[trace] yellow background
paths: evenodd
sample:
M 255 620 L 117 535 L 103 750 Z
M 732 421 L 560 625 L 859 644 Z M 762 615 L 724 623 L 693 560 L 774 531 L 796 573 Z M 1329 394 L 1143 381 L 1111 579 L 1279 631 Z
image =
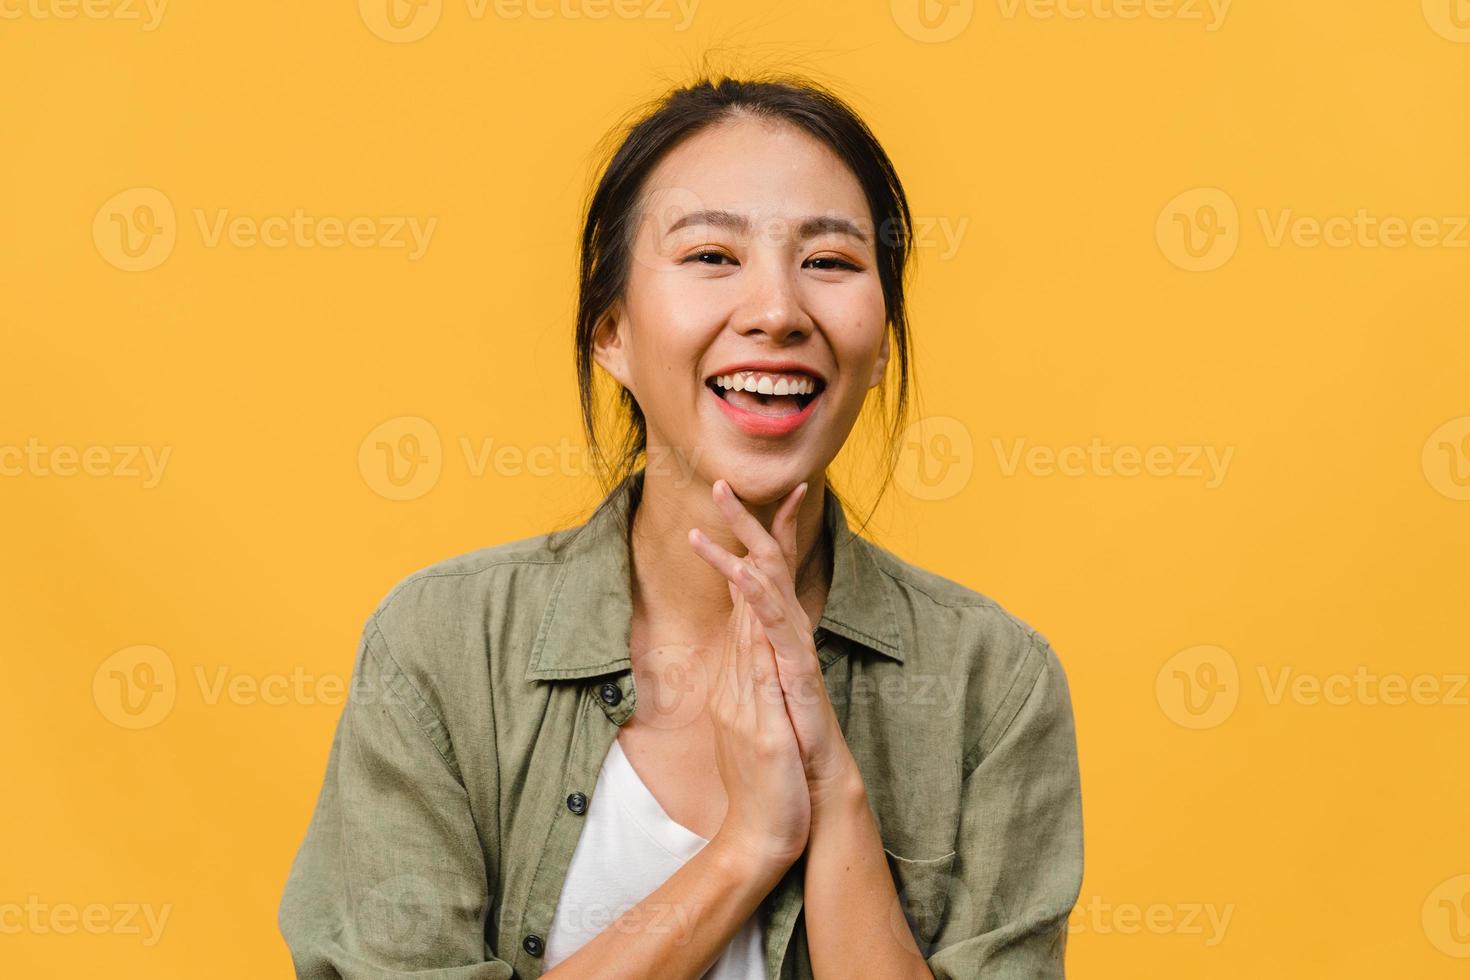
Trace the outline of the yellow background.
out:
M 869 534 L 904 557 L 987 593 L 1048 635 L 1067 666 L 1076 708 L 1085 802 L 1086 873 L 1068 960 L 1075 977 L 1459 977 L 1470 967 L 1470 717 L 1465 602 L 1470 523 L 1470 232 L 1454 227 L 1470 210 L 1470 3 L 1238 0 L 1221 20 L 1196 0 L 1127 7 L 1075 0 L 1049 18 L 1041 3 L 845 4 L 702 0 L 687 25 L 673 2 L 483 8 L 462 0 L 403 8 L 397 29 L 375 3 L 170 3 L 150 30 L 142 3 L 0 0 L 0 330 L 0 447 L 43 448 L 1 458 L 0 717 L 8 768 L 0 840 L 0 908 L 43 907 L 42 929 L 0 917 L 0 974 L 17 977 L 288 977 L 275 906 L 316 796 L 362 620 L 394 582 L 430 561 L 577 520 L 598 496 L 580 447 L 570 356 L 579 209 L 599 139 L 626 111 L 699 65 L 796 68 L 834 85 L 862 111 L 895 159 L 924 230 L 910 302 L 925 416 Z M 222 213 L 259 222 L 299 210 L 312 217 L 435 220 L 427 248 L 238 244 L 206 234 Z M 1309 225 L 1273 239 L 1279 220 L 1356 215 L 1426 220 L 1420 242 L 1389 248 L 1365 231 L 1314 245 Z M 410 449 L 420 434 L 421 485 L 395 489 L 376 444 Z M 1110 451 L 1156 452 L 1154 473 L 1128 476 L 1077 453 L 1094 442 Z M 126 927 L 126 906 L 169 910 L 157 941 Z M 137 257 L 121 251 L 118 220 L 161 231 Z M 153 686 L 152 719 L 120 700 L 124 680 Z M 1230 455 L 1212 481 L 1189 447 Z M 150 486 L 142 449 L 170 455 Z M 1386 705 L 1394 676 L 1422 696 Z M 845 482 L 866 509 L 871 476 Z M 1215 250 L 1191 254 L 1184 228 Z

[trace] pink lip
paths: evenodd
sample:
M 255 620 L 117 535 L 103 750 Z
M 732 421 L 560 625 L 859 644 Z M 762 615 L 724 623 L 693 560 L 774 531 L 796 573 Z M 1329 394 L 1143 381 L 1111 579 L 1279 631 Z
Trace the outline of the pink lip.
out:
M 767 437 L 777 437 L 786 435 L 796 430 L 811 416 L 814 408 L 825 393 L 825 388 L 818 392 L 799 412 L 786 416 L 776 417 L 766 416 L 744 410 L 730 403 L 706 386 L 708 392 L 725 414 L 736 426 L 749 435 Z
M 753 361 L 728 364 L 714 371 L 709 377 L 735 373 L 741 371 L 763 372 L 776 374 L 785 373 L 800 373 L 815 377 L 825 385 L 826 379 L 820 372 L 795 360 L 780 360 L 763 362 Z

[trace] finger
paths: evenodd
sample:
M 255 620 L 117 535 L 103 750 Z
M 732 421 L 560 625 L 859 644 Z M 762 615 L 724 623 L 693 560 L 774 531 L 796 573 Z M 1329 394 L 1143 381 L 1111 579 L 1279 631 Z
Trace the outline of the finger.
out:
M 747 549 L 746 558 L 771 575 L 776 575 L 778 568 L 785 570 L 787 579 L 795 575 L 795 560 L 788 558 L 781 545 L 747 509 L 734 493 L 725 480 L 719 478 L 713 485 L 712 494 L 717 507 L 734 533 Z M 788 494 L 783 506 L 790 505 L 794 491 Z
M 744 598 L 738 598 L 732 613 L 736 623 L 736 640 L 734 657 L 735 677 L 734 690 L 740 717 L 748 708 L 751 695 L 751 616 Z
M 758 619 L 752 618 L 752 633 L 753 669 L 759 672 L 760 676 L 754 687 L 757 706 L 757 725 L 762 728 L 769 724 L 776 708 L 784 711 L 784 693 L 780 683 L 778 669 L 772 647 Z
M 694 528 L 689 531 L 689 540 L 696 553 L 709 565 L 724 575 L 743 594 L 749 594 L 751 586 L 755 581 L 755 566 L 745 558 L 737 557 L 710 539 L 700 529 Z
M 775 586 L 769 576 L 745 559 L 737 558 L 705 536 L 696 528 L 689 531 L 689 540 L 702 559 L 726 576 L 733 593 L 743 596 L 762 623 L 776 648 L 794 663 L 807 656 L 814 656 L 816 648 L 811 644 L 809 618 L 791 594 Z
M 777 657 L 793 664 L 801 662 L 805 658 L 815 656 L 815 645 L 812 638 L 809 617 L 804 609 L 791 597 L 774 589 L 768 579 L 762 573 L 755 572 L 741 579 L 751 584 L 742 590 L 748 606 L 760 624 L 776 652 Z
M 732 618 L 727 621 L 721 646 L 711 700 L 714 705 L 722 705 L 728 701 L 728 693 L 733 673 L 733 651 L 736 640 L 736 621 Z
M 747 615 L 750 626 L 751 645 L 752 699 L 752 713 L 757 731 L 763 730 L 766 725 L 769 714 L 767 708 L 765 686 L 766 682 L 763 653 L 762 649 L 765 645 L 758 621 L 747 610 Z
M 722 573 L 747 601 L 754 603 L 761 594 L 768 594 L 772 597 L 766 604 L 768 608 L 774 603 L 788 601 L 788 590 L 780 587 L 779 581 L 747 559 L 735 557 L 696 528 L 689 531 L 689 539 L 697 554 L 711 566 Z M 768 615 L 766 625 L 773 626 L 776 620 Z M 790 597 L 794 599 L 794 590 L 790 590 Z

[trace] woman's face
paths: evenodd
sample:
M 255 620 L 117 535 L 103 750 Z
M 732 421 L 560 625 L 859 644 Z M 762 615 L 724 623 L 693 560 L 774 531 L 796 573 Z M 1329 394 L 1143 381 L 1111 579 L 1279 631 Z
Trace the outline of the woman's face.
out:
M 870 388 L 881 382 L 888 355 L 885 303 L 878 275 L 872 215 L 856 178 L 826 145 L 789 124 L 742 117 L 706 128 L 674 148 L 648 176 L 625 294 L 608 315 L 595 348 L 595 358 L 635 396 L 648 426 L 649 471 L 710 483 L 721 477 L 748 503 L 769 503 L 803 480 L 817 480 L 845 442 Z M 725 389 L 731 382 L 756 386 L 757 392 Z

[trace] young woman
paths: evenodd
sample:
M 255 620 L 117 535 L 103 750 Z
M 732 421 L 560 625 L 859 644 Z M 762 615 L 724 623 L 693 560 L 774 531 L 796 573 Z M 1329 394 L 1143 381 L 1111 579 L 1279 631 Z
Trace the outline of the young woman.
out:
M 884 978 L 1062 977 L 1067 917 L 1080 891 L 1082 806 L 1067 680 L 1046 639 L 983 595 L 907 563 L 852 531 L 826 473 L 875 387 L 881 404 L 891 355 L 897 354 L 895 433 L 902 423 L 910 364 L 903 284 L 911 247 L 910 210 L 891 162 L 863 122 L 837 97 L 801 79 L 718 80 L 675 90 L 630 128 L 604 168 L 585 215 L 576 353 L 584 426 L 612 488 L 585 524 L 445 559 L 400 581 L 367 620 L 317 808 L 285 889 L 279 920 L 300 978 Z M 601 449 L 593 364 L 616 380 L 627 432 L 616 454 Z

